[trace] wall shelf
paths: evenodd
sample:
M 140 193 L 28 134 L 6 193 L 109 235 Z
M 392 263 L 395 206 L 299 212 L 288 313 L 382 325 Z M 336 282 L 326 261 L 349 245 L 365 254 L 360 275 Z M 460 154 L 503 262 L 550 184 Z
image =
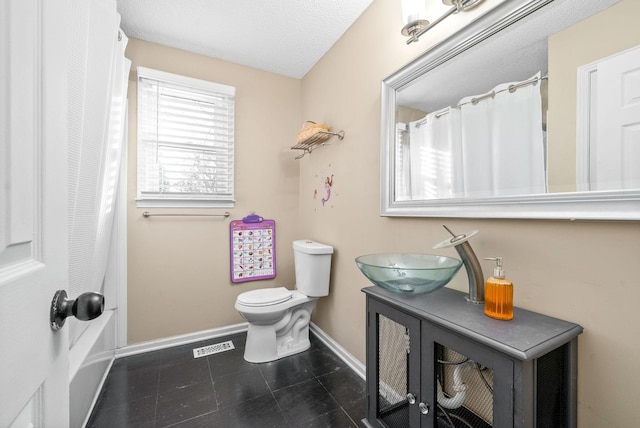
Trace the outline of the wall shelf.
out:
M 306 155 L 307 153 L 311 153 L 317 147 L 325 145 L 331 138 L 336 137 L 340 140 L 344 139 L 345 132 L 342 130 L 338 132 L 330 131 L 320 131 L 291 147 L 291 149 L 298 150 L 303 150 L 303 153 L 294 159 L 300 159 Z

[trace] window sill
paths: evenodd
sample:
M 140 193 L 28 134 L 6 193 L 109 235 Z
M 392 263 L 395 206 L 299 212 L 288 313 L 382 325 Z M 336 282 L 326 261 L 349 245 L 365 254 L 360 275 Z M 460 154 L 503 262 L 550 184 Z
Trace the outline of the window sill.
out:
M 152 199 L 136 199 L 136 207 L 139 208 L 226 208 L 234 208 L 235 201 L 198 200 Z

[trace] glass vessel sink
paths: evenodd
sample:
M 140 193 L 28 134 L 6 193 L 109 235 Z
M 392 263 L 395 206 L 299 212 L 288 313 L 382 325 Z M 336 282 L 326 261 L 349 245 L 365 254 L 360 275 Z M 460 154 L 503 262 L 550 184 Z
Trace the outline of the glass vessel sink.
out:
M 355 262 L 363 274 L 372 282 L 391 291 L 417 293 L 429 293 L 445 286 L 452 279 L 462 266 L 462 261 L 457 259 L 439 255 L 402 253 L 381 253 L 364 255 L 356 258 Z

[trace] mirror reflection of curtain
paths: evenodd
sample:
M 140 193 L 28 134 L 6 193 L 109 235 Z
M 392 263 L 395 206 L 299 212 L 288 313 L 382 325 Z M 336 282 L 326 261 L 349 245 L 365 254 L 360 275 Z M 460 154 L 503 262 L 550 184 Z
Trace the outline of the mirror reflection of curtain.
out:
M 461 171 L 462 163 L 462 157 L 460 139 L 460 110 L 453 108 L 446 108 L 429 114 L 423 119 L 410 123 L 411 187 L 411 195 L 413 200 L 461 197 L 463 193 L 463 177 L 455 171 Z
M 395 172 L 395 200 L 399 201 L 410 200 L 411 198 L 410 156 L 409 137 L 409 132 L 407 124 L 400 122 L 396 124 L 396 140 L 395 163 L 396 167 Z
M 494 98 L 487 98 L 476 104 L 472 104 L 473 97 L 467 97 L 460 100 L 461 120 L 465 124 L 461 128 L 461 140 L 463 156 L 463 176 L 465 196 L 471 198 L 494 196 L 493 176 L 491 172 L 493 146 L 492 133 L 492 125 L 494 121 Z
M 519 87 L 511 92 L 508 87 L 520 82 L 512 82 L 499 85 L 493 89 L 494 97 L 485 97 L 481 95 L 460 100 L 463 129 L 464 174 L 466 195 L 470 197 L 539 194 L 546 192 L 545 152 L 542 125 L 542 113 L 540 89 L 539 83 Z M 483 98 L 475 104 L 470 101 L 474 98 Z M 540 72 L 532 78 L 540 78 Z

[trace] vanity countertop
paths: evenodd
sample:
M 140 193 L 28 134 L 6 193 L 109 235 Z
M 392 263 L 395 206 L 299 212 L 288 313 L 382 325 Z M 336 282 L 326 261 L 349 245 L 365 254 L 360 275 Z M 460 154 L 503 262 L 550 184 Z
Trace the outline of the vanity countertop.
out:
M 490 318 L 484 314 L 483 305 L 470 303 L 465 300 L 465 293 L 447 288 L 443 288 L 434 292 L 425 294 L 398 293 L 390 291 L 378 286 L 371 286 L 362 290 L 367 295 L 404 312 L 425 320 L 495 349 L 520 360 L 528 360 L 536 358 L 557 347 L 563 345 L 582 333 L 583 329 L 580 325 L 519 308 L 514 308 L 514 319 L 509 321 L 501 321 Z

